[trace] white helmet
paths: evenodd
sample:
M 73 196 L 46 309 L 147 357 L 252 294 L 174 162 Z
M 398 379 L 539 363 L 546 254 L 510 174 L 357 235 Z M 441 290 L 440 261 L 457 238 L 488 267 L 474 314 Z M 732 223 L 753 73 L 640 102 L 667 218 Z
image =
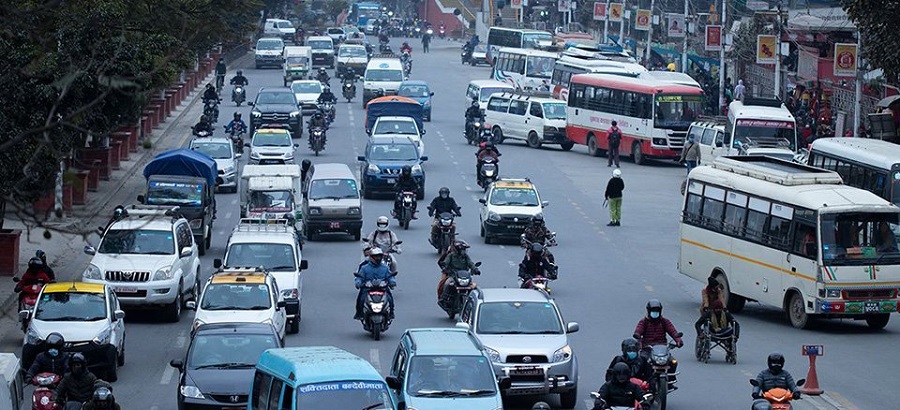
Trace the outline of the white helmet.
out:
M 381 232 L 384 232 L 388 230 L 389 221 L 388 217 L 384 216 L 380 216 L 377 218 L 376 225 L 376 229 Z
M 370 256 L 381 256 L 384 254 L 382 250 L 378 247 L 376 246 L 371 249 L 369 253 Z
M 614 178 L 615 177 L 620 177 L 621 175 L 621 170 L 617 168 L 618 169 L 613 170 L 612 174 Z

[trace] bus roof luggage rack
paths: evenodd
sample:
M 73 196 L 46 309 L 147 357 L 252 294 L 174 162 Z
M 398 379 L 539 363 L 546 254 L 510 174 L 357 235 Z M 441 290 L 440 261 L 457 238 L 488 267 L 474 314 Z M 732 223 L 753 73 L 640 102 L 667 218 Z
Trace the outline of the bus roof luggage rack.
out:
M 755 97 L 745 96 L 742 102 L 746 106 L 763 106 L 767 107 L 780 108 L 783 104 L 781 100 L 777 98 L 771 98 Z
M 821 169 L 768 156 L 752 155 L 742 156 L 720 156 L 710 165 L 714 168 L 746 176 L 787 186 L 793 186 L 819 184 L 829 184 L 842 185 L 843 181 L 840 175 L 834 172 Z

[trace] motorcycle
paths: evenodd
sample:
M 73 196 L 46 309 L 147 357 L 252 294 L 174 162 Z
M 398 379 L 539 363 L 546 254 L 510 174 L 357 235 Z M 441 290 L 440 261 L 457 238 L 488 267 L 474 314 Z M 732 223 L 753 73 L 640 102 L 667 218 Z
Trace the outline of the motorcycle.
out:
M 61 380 L 60 375 L 48 372 L 43 372 L 34 376 L 30 383 L 36 386 L 32 394 L 32 410 L 56 410 L 60 407 L 55 403 L 54 396 L 55 389 Z
M 466 127 L 466 131 L 465 136 L 468 144 L 470 145 L 476 143 L 480 137 L 482 130 L 486 129 L 484 123 L 483 118 L 481 119 L 467 120 L 468 126 Z
M 20 278 L 14 277 L 11 279 L 17 284 L 15 287 L 15 292 L 19 293 L 18 301 L 19 311 L 26 310 L 33 310 L 40 292 L 45 284 L 42 280 L 40 280 L 33 284 L 24 288 L 18 285 Z
M 441 39 L 445 39 L 445 28 L 443 27 L 442 26 L 439 30 L 439 35 Z
M 438 227 L 438 234 L 436 238 L 429 239 L 440 255 L 444 252 L 453 244 L 455 233 L 454 214 L 450 212 L 443 212 L 437 217 L 439 218 Z
M 471 48 L 469 44 L 465 44 L 460 48 L 462 48 L 461 55 L 461 60 L 462 64 L 466 64 L 470 62 L 472 54 L 472 52 Z
M 310 149 L 315 152 L 315 155 L 318 156 L 320 151 L 324 151 L 326 140 L 325 129 L 321 127 L 314 127 L 310 129 L 309 146 Z
M 236 123 L 236 124 L 230 128 L 230 131 L 226 125 L 226 132 L 229 132 L 230 138 L 233 144 L 235 152 L 239 155 L 243 152 L 244 144 L 244 135 L 246 131 L 242 125 Z
M 219 112 L 218 105 L 220 100 L 216 99 L 204 100 L 204 105 L 203 114 L 206 115 L 210 122 L 211 123 L 216 123 L 218 120 Z
M 318 108 L 325 114 L 327 123 L 329 126 L 334 121 L 336 114 L 336 110 L 334 106 L 334 103 L 330 102 L 325 102 L 318 104 Z
M 483 189 L 486 192 L 491 183 L 495 182 L 499 179 L 498 172 L 498 160 L 491 157 L 486 157 L 480 161 L 481 165 L 477 182 Z
M 404 191 L 400 195 L 400 209 L 393 212 L 394 218 L 398 220 L 399 225 L 405 230 L 409 230 L 409 225 L 414 213 L 415 201 L 415 192 Z
M 344 77 L 342 88 L 343 96 L 349 104 L 356 95 L 356 89 L 355 80 L 349 77 Z
M 372 336 L 375 340 L 380 340 L 382 332 L 388 330 L 391 320 L 391 313 L 387 295 L 389 286 L 387 281 L 368 281 L 362 286 L 367 289 L 363 306 L 363 319 L 361 319 L 364 330 L 370 332 Z
M 232 100 L 237 106 L 241 106 L 241 104 L 245 101 L 246 97 L 246 92 L 243 86 L 239 85 L 236 85 L 233 90 L 232 95 Z
M 445 284 L 445 289 L 438 304 L 448 315 L 451 320 L 460 312 L 470 292 L 476 288 L 476 285 L 472 278 L 473 275 L 481 275 L 477 268 L 481 266 L 481 262 L 475 262 L 475 269 L 467 270 L 445 270 L 448 275 L 448 279 Z
M 403 244 L 403 240 L 399 240 L 389 247 L 372 244 L 367 237 L 362 239 L 365 244 L 366 249 L 369 249 L 378 246 L 380 247 L 384 254 L 383 262 L 388 266 L 392 274 L 393 275 L 397 275 L 397 265 L 396 257 L 392 255 L 400 253 L 399 245 Z
M 414 30 L 413 38 L 420 38 L 421 34 L 421 29 L 420 27 L 416 27 Z
M 324 75 L 317 75 L 315 79 L 315 80 L 320 82 L 321 83 L 323 87 L 330 87 L 330 77 L 326 74 Z
M 791 403 L 793 396 L 792 392 L 783 388 L 776 388 L 763 392 L 762 393 L 761 398 L 753 401 L 753 409 L 759 404 L 769 404 L 772 410 L 791 410 L 793 407 Z M 797 386 L 801 386 L 805 384 L 806 379 L 800 379 L 796 381 Z M 750 379 L 750 384 L 755 387 L 759 387 L 759 383 L 754 379 Z
M 650 392 L 643 395 L 640 401 L 636 400 L 634 406 L 609 406 L 600 396 L 600 392 L 591 392 L 591 396 L 595 401 L 592 410 L 628 410 L 650 408 L 649 404 L 652 400 L 653 396 Z M 633 383 L 636 379 L 632 379 Z
M 551 232 L 549 236 L 544 240 L 539 242 L 543 247 L 543 257 L 546 257 L 549 261 L 555 265 L 555 258 L 550 252 L 548 248 L 550 247 L 557 246 L 556 236 L 556 232 Z M 523 233 L 520 237 L 520 246 L 525 250 L 526 256 L 533 242 L 528 240 Z
M 410 54 L 405 50 L 400 57 L 404 73 L 404 76 L 408 77 L 411 73 L 412 61 Z
M 678 374 L 668 372 L 673 364 L 674 358 L 672 357 L 671 350 L 679 346 L 671 342 L 667 344 L 655 345 L 650 348 L 650 362 L 653 368 L 653 374 L 648 382 L 651 390 L 654 394 L 654 408 L 665 410 L 667 402 L 667 395 L 675 390 L 675 386 L 676 380 L 671 377 Z M 681 338 L 684 333 L 678 332 L 675 337 Z

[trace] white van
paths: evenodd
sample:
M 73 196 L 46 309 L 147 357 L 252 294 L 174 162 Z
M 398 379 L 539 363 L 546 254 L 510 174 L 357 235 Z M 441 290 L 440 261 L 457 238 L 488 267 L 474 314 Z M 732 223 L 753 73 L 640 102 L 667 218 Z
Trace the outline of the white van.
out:
M 563 150 L 569 151 L 574 145 L 572 141 L 566 138 L 566 102 L 548 97 L 539 97 L 521 93 L 505 92 L 492 94 L 488 100 L 485 112 L 485 122 L 492 132 L 496 141 L 502 142 L 507 139 L 513 139 L 524 140 L 530 148 L 538 148 L 543 144 L 560 144 Z
M 494 93 L 507 91 L 506 92 L 515 91 L 514 87 L 508 84 L 494 80 L 472 80 L 469 84 L 466 91 L 466 97 L 464 109 L 469 107 L 473 99 L 478 99 L 482 113 L 484 113 L 486 108 L 489 97 Z
M 325 36 L 311 36 L 306 39 L 306 45 L 312 49 L 312 62 L 313 68 L 324 67 L 335 68 L 335 53 L 334 42 L 331 37 Z
M 362 203 L 359 188 L 359 182 L 354 174 L 346 164 L 340 163 L 313 164 L 308 178 L 307 189 L 304 194 L 303 217 L 303 231 L 309 240 L 314 240 L 322 233 L 345 233 L 353 236 L 354 240 L 359 241 L 361 237 L 362 222 Z
M 372 59 L 368 62 L 364 76 L 364 84 L 362 104 L 364 109 L 369 101 L 380 96 L 396 95 L 400 85 L 405 78 L 401 62 L 399 58 L 393 57 L 377 57 Z
M 284 72 L 283 79 L 285 88 L 294 80 L 302 80 L 306 78 L 310 75 L 312 60 L 312 49 L 307 46 L 285 46 L 283 53 L 284 62 L 283 66 Z
M 266 19 L 264 26 L 264 36 L 278 37 L 286 41 L 294 42 L 296 37 L 296 29 L 290 21 L 281 19 Z

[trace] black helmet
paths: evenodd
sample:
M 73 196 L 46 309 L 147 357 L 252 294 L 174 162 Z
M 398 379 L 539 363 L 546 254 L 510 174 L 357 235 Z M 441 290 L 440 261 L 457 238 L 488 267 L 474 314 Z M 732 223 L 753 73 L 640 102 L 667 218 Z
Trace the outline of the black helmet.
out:
M 45 343 L 48 349 L 54 348 L 58 350 L 64 348 L 64 337 L 60 333 L 54 332 L 49 334 L 45 340 Z
M 479 107 L 479 102 L 478 100 L 473 98 L 472 103 L 471 101 L 471 106 L 474 107 Z
M 536 214 L 538 215 L 534 215 L 531 219 L 532 224 L 536 226 L 542 226 L 544 223 L 544 217 L 540 214 Z
M 308 170 L 311 166 L 311 161 L 307 159 L 304 159 L 301 163 L 301 168 L 304 170 Z
M 439 194 L 440 196 L 445 198 L 449 197 L 450 193 L 450 191 L 448 187 L 442 187 L 441 189 L 440 187 Z
M 112 392 L 110 388 L 104 385 L 99 385 L 101 386 L 95 388 L 93 395 L 93 399 L 94 408 L 98 408 L 102 409 L 107 408 L 112 408 L 112 405 L 115 401 Z M 97 407 L 98 404 L 102 404 L 104 406 Z
M 206 86 L 207 89 L 214 89 L 214 87 L 212 83 L 208 83 Z
M 237 75 L 241 75 L 243 74 L 242 70 L 237 70 L 236 73 Z
M 41 259 L 42 261 L 46 259 L 46 254 L 43 250 L 39 249 L 35 252 L 35 256 Z
M 630 379 L 631 375 L 631 370 L 629 365 L 620 361 L 613 366 L 613 377 L 616 382 L 621 383 L 625 383 Z
M 774 373 L 780 373 L 784 366 L 785 360 L 784 356 L 779 352 L 772 352 L 768 357 L 767 361 L 767 365 L 770 371 Z
M 233 115 L 234 119 L 239 120 L 241 117 L 241 113 L 237 112 L 236 111 Z
M 43 267 L 43 261 L 38 257 L 33 257 L 29 259 L 28 266 L 29 269 L 33 268 L 36 269 Z
M 647 303 L 646 308 L 648 317 L 649 315 L 650 317 L 651 312 L 657 312 L 661 315 L 663 307 L 661 303 L 658 299 L 650 299 Z
M 639 352 L 639 343 L 636 339 L 632 338 L 628 338 L 623 340 L 621 347 L 623 354 L 630 352 Z
M 469 248 L 470 246 L 468 243 L 462 240 L 459 240 L 454 243 L 454 247 L 458 250 L 464 250 Z
M 80 353 L 74 353 L 69 359 L 69 367 L 71 372 L 77 375 L 83 374 L 86 369 L 86 361 L 84 355 Z M 78 369 L 76 369 L 76 365 L 79 365 Z
M 411 166 L 407 165 L 405 167 L 404 165 L 401 171 L 401 174 L 407 176 L 411 175 L 411 170 L 412 170 Z
M 544 248 L 542 244 L 540 243 L 532 243 L 530 249 L 531 253 L 534 254 L 540 254 L 542 253 Z

